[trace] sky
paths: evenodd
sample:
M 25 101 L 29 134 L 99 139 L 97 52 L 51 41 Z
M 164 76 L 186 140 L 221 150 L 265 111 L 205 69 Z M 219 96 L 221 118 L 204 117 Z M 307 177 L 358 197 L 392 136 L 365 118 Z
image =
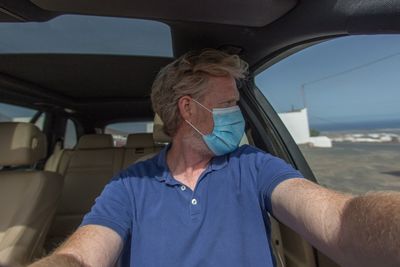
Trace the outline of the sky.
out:
M 1 103 L 0 104 L 0 115 L 2 115 L 8 117 L 9 119 L 17 117 L 32 117 L 35 115 L 36 111 L 28 108 L 20 107 L 16 107 L 12 105 Z
M 267 69 L 256 77 L 256 83 L 273 106 L 279 112 L 285 112 L 304 107 L 300 88 L 304 84 L 307 107 L 311 124 L 333 123 L 388 120 L 400 120 L 400 36 L 392 35 L 376 35 L 374 36 L 358 36 L 344 37 L 324 42 L 308 48 L 290 56 Z
M 165 24 L 159 22 L 137 19 L 115 18 L 91 16 L 69 15 L 63 15 L 47 22 L 41 23 L 34 22 L 24 23 L 0 23 L 0 32 L 2 37 L 0 40 L 0 53 L 39 53 L 43 52 L 48 53 L 91 53 L 133 55 L 162 56 L 172 57 L 172 46 L 170 28 Z

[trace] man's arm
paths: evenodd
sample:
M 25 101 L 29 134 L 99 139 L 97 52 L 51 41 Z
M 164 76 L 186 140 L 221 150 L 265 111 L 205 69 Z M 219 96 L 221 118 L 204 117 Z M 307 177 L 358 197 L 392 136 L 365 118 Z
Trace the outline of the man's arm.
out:
M 392 192 L 384 192 L 370 193 L 356 197 L 336 192 L 322 187 L 305 179 L 295 179 L 285 180 L 275 188 L 272 194 L 272 207 L 274 216 L 300 234 L 314 246 L 343 266 L 400 266 L 400 193 Z
M 114 231 L 107 227 L 96 225 L 87 225 L 76 229 L 78 230 L 50 255 L 31 265 L 28 267 L 67 266 L 75 267 L 104 266 L 111 266 L 115 264 L 122 249 L 123 245 L 121 237 Z

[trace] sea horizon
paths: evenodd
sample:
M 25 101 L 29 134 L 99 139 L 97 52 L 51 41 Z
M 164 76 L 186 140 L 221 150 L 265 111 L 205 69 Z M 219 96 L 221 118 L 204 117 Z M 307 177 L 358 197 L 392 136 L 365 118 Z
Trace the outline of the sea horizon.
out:
M 347 132 L 362 131 L 369 132 L 373 131 L 382 132 L 386 131 L 387 132 L 400 132 L 400 119 L 395 119 L 397 120 L 364 121 L 332 123 L 316 124 L 310 124 L 310 128 L 316 130 L 320 132 Z

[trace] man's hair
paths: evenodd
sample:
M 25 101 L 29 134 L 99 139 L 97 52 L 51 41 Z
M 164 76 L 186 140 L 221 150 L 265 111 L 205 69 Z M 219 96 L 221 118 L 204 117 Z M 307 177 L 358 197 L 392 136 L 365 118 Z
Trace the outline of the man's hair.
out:
M 151 99 L 154 112 L 158 114 L 163 122 L 163 130 L 168 136 L 173 137 L 182 121 L 178 107 L 178 100 L 183 96 L 187 95 L 197 99 L 201 99 L 206 91 L 205 89 L 210 76 L 221 77 L 226 76 L 230 76 L 237 80 L 244 78 L 247 73 L 248 68 L 248 64 L 236 55 L 230 55 L 222 51 L 210 49 L 188 52 L 163 68 L 158 74 L 152 86 Z

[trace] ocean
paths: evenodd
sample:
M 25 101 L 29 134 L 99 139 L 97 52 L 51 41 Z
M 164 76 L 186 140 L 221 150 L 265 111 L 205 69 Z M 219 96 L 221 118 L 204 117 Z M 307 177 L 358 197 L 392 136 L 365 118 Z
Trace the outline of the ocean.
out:
M 372 131 L 383 132 L 381 131 L 389 132 L 393 132 L 398 133 L 400 130 L 400 119 L 395 119 L 397 120 L 375 121 L 349 122 L 335 123 L 311 124 L 309 128 L 317 130 L 320 132 L 345 132 L 360 131 L 364 131 L 368 132 Z

